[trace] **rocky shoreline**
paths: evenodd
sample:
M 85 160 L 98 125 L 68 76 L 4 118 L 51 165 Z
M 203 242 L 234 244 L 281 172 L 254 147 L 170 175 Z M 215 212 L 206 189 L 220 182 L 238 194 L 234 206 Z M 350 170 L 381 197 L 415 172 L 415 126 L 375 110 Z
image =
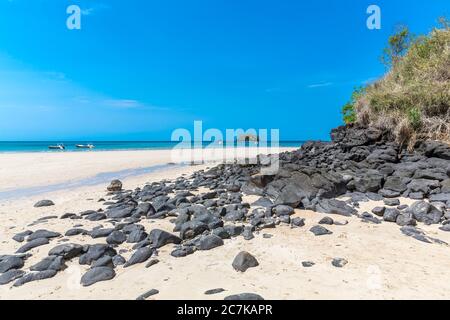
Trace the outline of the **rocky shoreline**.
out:
M 0 285 L 22 286 L 28 282 L 50 278 L 66 268 L 66 262 L 73 261 L 91 268 L 81 277 L 81 285 L 88 286 L 115 278 L 115 269 L 144 263 L 149 268 L 158 262 L 158 249 L 169 244 L 174 246 L 171 256 L 181 258 L 201 250 L 209 250 L 222 246 L 230 237 L 241 237 L 251 242 L 254 233 L 283 224 L 297 229 L 305 226 L 305 218 L 291 218 L 296 207 L 332 215 L 323 219 L 309 230 L 316 236 L 325 236 L 331 233 L 325 226 L 342 222 L 333 221 L 333 215 L 357 216 L 365 223 L 397 223 L 401 233 L 420 241 L 445 245 L 443 241 L 430 236 L 419 228 L 420 224 L 439 224 L 442 231 L 450 231 L 450 147 L 436 142 L 423 142 L 418 144 L 413 152 L 409 152 L 390 140 L 387 134 L 379 130 L 354 127 L 340 127 L 332 131 L 332 142 L 306 142 L 300 150 L 279 154 L 279 171 L 263 175 L 261 169 L 268 165 L 267 156 L 259 156 L 259 165 L 222 165 L 171 181 L 159 181 L 134 190 L 123 190 L 120 181 L 113 181 L 108 188 L 107 201 L 100 199 L 107 209 L 86 211 L 75 214 L 66 212 L 57 217 L 45 217 L 41 220 L 58 218 L 74 220 L 74 226 L 63 234 L 47 230 L 24 230 L 14 236 L 14 241 L 22 244 L 15 254 L 0 255 Z M 50 243 L 55 239 L 67 242 L 53 247 L 42 261 L 32 266 L 29 271 L 23 268 L 33 249 Z M 239 252 L 230 267 L 242 273 L 258 265 L 258 260 L 250 252 Z M 139 222 L 144 219 L 169 219 L 174 225 L 172 232 L 156 229 L 146 230 Z M 384 201 L 384 206 L 374 208 L 371 212 L 358 213 L 359 203 L 370 200 Z M 90 245 L 71 243 L 71 237 L 81 234 L 92 237 L 102 243 Z M 121 255 L 121 245 L 125 243 L 133 243 L 133 252 L 128 261 Z M 82 229 L 82 220 L 99 222 L 99 226 L 90 230 Z M 348 263 L 347 259 L 335 257 L 331 266 L 342 268 Z M 400 205 L 399 196 L 417 200 L 410 206 Z M 256 195 L 261 198 L 252 203 L 243 202 L 243 195 Z M 254 294 L 245 293 L 226 298 L 263 298 Z M 49 199 L 36 203 L 37 208 L 55 205 Z M 159 292 L 153 288 L 138 298 L 142 300 Z M 303 267 L 313 267 L 314 261 L 303 261 Z M 212 288 L 208 294 L 224 291 L 222 288 Z M 335 199 L 343 196 L 349 199 L 344 201 Z

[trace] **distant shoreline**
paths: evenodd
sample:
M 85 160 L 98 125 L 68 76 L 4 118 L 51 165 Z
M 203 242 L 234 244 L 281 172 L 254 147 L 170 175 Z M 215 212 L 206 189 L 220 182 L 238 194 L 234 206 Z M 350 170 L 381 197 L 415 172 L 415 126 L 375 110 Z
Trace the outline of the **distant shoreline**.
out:
M 169 150 L 180 144 L 179 142 L 161 141 L 76 141 L 29 141 L 17 141 L 19 142 L 0 141 L 0 154 L 33 153 L 70 153 L 74 152 L 78 153 L 93 152 L 116 151 L 132 151 L 155 150 Z M 306 141 L 280 141 L 278 146 L 281 148 L 299 148 Z M 212 142 L 203 142 L 202 147 L 219 148 L 229 148 L 236 147 L 236 144 L 220 144 Z M 67 148 L 64 150 L 51 150 L 47 147 L 51 145 L 56 145 L 58 144 L 63 144 Z M 96 147 L 92 149 L 80 149 L 75 147 L 76 144 L 88 144 L 92 144 Z M 186 144 L 185 149 L 194 148 L 199 148 L 194 144 Z M 246 147 L 264 147 L 251 143 L 246 145 Z M 270 147 L 271 142 L 268 142 L 266 147 Z
M 67 183 L 75 183 L 79 186 L 79 181 L 85 181 L 100 174 L 121 173 L 125 172 L 127 176 L 136 176 L 132 173 L 145 173 L 148 168 L 175 164 L 176 165 L 186 161 L 182 158 L 177 158 L 178 154 L 173 154 L 171 149 L 160 150 L 154 149 L 150 150 L 108 150 L 92 152 L 40 152 L 0 153 L 0 166 L 2 173 L 2 184 L 0 188 L 0 193 L 21 189 L 40 188 Z M 205 152 L 202 159 L 207 163 L 211 163 L 221 160 L 223 155 Z M 258 153 L 275 153 L 294 150 L 295 148 L 280 148 L 276 150 L 252 150 Z M 114 176 L 107 176 L 107 180 L 113 180 Z M 232 153 L 228 156 L 234 156 L 238 154 Z

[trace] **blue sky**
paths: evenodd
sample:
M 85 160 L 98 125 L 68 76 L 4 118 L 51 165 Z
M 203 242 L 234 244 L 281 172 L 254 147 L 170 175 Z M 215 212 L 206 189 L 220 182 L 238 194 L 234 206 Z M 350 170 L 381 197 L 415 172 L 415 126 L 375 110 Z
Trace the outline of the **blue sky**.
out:
M 381 76 L 385 70 L 378 59 L 388 37 L 398 24 L 407 24 L 414 33 L 428 33 L 440 15 L 449 15 L 450 4 L 448 0 L 419 1 L 409 0 L 344 0 L 340 1 L 260 0 L 125 0 L 0 0 L 0 140 L 170 140 L 172 130 L 178 128 L 192 129 L 194 120 L 202 120 L 204 128 L 255 128 L 280 129 L 281 140 L 328 139 L 330 129 L 341 124 L 340 108 L 348 99 L 354 87 Z M 74 3 L 82 8 L 82 30 L 66 29 L 66 8 Z M 366 29 L 366 8 L 371 4 L 378 4 L 382 11 L 382 30 Z

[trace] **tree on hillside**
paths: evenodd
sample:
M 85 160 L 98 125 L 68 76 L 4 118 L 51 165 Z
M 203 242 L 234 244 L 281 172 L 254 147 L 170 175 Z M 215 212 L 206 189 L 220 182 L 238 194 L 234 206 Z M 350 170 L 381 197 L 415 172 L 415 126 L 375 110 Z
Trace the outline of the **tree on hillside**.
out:
M 388 46 L 383 50 L 383 54 L 381 58 L 382 63 L 388 68 L 389 68 L 396 64 L 406 53 L 410 45 L 412 40 L 412 36 L 407 26 L 402 26 L 398 27 L 398 31 L 396 33 L 389 37 Z

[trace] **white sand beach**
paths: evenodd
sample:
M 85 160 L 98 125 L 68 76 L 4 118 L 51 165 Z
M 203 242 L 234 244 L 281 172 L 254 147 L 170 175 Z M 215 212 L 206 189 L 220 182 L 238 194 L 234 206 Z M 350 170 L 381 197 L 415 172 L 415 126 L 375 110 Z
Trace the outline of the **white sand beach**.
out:
M 449 247 L 444 244 L 427 244 L 403 235 L 396 224 L 383 223 L 376 225 L 361 222 L 357 217 L 331 216 L 337 221 L 348 221 L 347 225 L 327 226 L 334 234 L 316 237 L 308 230 L 326 215 L 304 210 L 296 210 L 296 216 L 306 218 L 306 226 L 293 229 L 286 225 L 256 233 L 254 240 L 246 241 L 241 237 L 225 241 L 225 245 L 209 251 L 197 252 L 184 258 L 175 258 L 169 255 L 174 245 L 167 245 L 159 251 L 159 263 L 147 269 L 143 263 L 126 268 L 118 266 L 116 278 L 84 288 L 78 282 L 88 268 L 73 261 L 67 263 L 68 268 L 50 279 L 32 282 L 16 288 L 12 284 L 0 286 L 0 299 L 134 299 L 150 289 L 157 289 L 160 293 L 148 299 L 221 299 L 228 295 L 245 292 L 257 293 L 267 299 L 450 299 L 450 271 L 448 267 Z M 89 177 L 101 173 L 168 163 L 168 151 L 117 151 L 113 152 L 72 153 L 0 154 L 1 191 L 68 181 Z M 106 184 L 54 191 L 49 194 L 0 201 L 0 254 L 13 254 L 21 245 L 10 238 L 25 230 L 45 229 L 62 233 L 80 223 L 87 231 L 99 225 L 111 227 L 107 221 L 99 221 L 49 219 L 33 226 L 28 226 L 42 217 L 59 216 L 68 212 L 78 213 L 84 210 L 105 208 L 97 199 L 106 198 Z M 212 165 L 204 165 L 169 168 L 143 175 L 129 177 L 123 180 L 125 190 L 140 187 L 149 182 L 177 178 Z M 242 249 L 251 253 L 259 260 L 259 266 L 239 274 L 231 266 L 233 259 Z M 61 242 L 55 238 L 49 244 L 33 249 L 31 257 L 26 261 L 25 270 L 45 257 L 50 249 Z M 157 227 L 172 232 L 173 224 L 165 220 L 142 220 L 147 232 Z M 437 226 L 418 225 L 429 235 L 450 243 L 450 234 L 439 230 Z M 70 242 L 82 244 L 104 243 L 104 239 L 95 239 L 82 235 L 69 238 Z M 56 206 L 34 209 L 34 203 L 42 199 L 51 199 Z M 349 261 L 343 269 L 331 266 L 332 259 L 339 257 Z M 381 203 L 372 201 L 361 204 L 360 212 L 368 211 Z M 205 290 L 224 287 L 224 292 L 214 295 L 204 295 Z M 303 268 L 301 261 L 312 261 L 316 264 L 310 268 Z M 409 204 L 413 200 L 401 199 L 402 204 Z M 250 203 L 258 197 L 243 198 Z M 271 234 L 272 238 L 265 238 L 262 234 Z M 124 248 L 131 249 L 131 244 L 124 244 Z M 131 251 L 123 254 L 127 260 Z

